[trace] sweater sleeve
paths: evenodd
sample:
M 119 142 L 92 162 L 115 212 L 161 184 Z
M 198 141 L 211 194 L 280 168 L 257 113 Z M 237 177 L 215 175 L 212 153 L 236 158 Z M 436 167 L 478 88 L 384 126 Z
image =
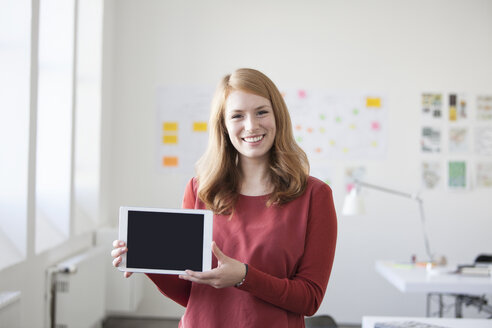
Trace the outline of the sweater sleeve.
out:
M 187 305 L 191 290 L 191 282 L 185 280 L 179 279 L 177 275 L 149 274 L 146 274 L 158 288 L 160 292 L 182 306 L 186 307 Z M 182 208 L 189 209 L 193 209 L 195 205 L 194 183 L 193 179 L 189 181 L 186 187 L 183 199 Z
M 265 301 L 289 311 L 309 316 L 314 314 L 321 304 L 330 276 L 335 253 L 337 233 L 337 220 L 331 190 L 328 185 L 324 185 L 319 189 L 312 192 L 310 203 L 308 223 L 306 234 L 304 253 L 300 260 L 296 273 L 290 278 L 281 278 L 275 277 L 250 266 L 245 281 L 239 288 Z

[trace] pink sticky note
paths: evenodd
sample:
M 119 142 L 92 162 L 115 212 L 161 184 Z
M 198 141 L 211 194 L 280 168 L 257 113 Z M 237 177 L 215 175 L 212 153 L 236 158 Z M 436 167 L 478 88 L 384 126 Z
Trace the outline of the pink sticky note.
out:
M 379 122 L 375 121 L 374 120 L 371 124 L 371 129 L 374 130 L 380 130 L 381 127 Z

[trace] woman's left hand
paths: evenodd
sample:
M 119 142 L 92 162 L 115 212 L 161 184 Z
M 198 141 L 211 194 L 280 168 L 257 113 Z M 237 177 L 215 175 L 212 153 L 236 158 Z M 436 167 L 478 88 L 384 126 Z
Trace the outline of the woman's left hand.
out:
M 245 264 L 227 256 L 219 249 L 214 241 L 212 244 L 212 251 L 218 260 L 218 264 L 217 268 L 204 272 L 197 272 L 190 270 L 186 270 L 186 275 L 180 275 L 179 278 L 197 283 L 210 285 L 215 288 L 222 288 L 234 286 L 242 281 L 246 274 L 246 269 Z

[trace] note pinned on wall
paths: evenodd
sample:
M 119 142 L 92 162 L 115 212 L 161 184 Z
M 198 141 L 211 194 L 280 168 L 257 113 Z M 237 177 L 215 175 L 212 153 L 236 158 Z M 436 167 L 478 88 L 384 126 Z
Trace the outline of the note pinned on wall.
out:
M 438 120 L 442 118 L 443 97 L 441 93 L 432 93 L 426 92 L 428 93 L 422 93 L 421 104 L 421 111 L 423 119 L 432 120 Z
M 480 162 L 476 164 L 476 186 L 480 188 L 492 188 L 492 162 Z
M 468 188 L 467 166 L 465 161 L 448 161 L 448 188 L 455 190 L 463 190 Z
M 469 135 L 468 131 L 469 131 L 467 127 L 451 127 L 448 134 L 449 136 L 449 140 L 448 144 L 450 153 L 465 153 L 469 152 Z
M 207 122 L 194 122 L 193 125 L 193 131 L 198 132 L 207 132 Z
M 156 110 L 159 141 L 157 143 L 156 149 L 158 168 L 162 173 L 180 173 L 194 175 L 194 165 L 206 149 L 208 128 L 208 118 L 210 106 L 214 91 L 212 87 L 176 86 L 161 87 L 157 89 L 157 103 Z
M 492 126 L 477 126 L 475 129 L 475 143 L 474 148 L 477 155 L 492 157 Z
M 367 97 L 366 100 L 366 107 L 369 108 L 381 108 L 381 98 L 377 97 Z
M 179 161 L 178 157 L 174 156 L 164 156 L 163 158 L 163 162 L 162 162 L 164 167 L 177 167 L 179 162 Z
M 177 132 L 178 130 L 178 122 L 163 122 L 163 131 L 168 132 Z
M 166 144 L 177 144 L 178 142 L 178 136 L 176 135 L 164 135 L 163 138 L 163 143 Z
M 358 159 L 380 159 L 386 154 L 387 134 L 387 110 L 384 95 L 375 93 L 355 92 L 339 92 L 323 90 L 290 89 L 281 91 L 292 119 L 294 136 L 299 145 L 306 153 L 310 161 Z
M 482 121 L 492 121 L 492 95 L 479 95 L 477 96 L 476 105 L 477 108 L 476 115 L 477 120 Z
M 442 179 L 441 174 L 441 167 L 440 162 L 436 161 L 429 162 L 422 162 L 422 182 L 423 186 L 427 189 L 435 189 L 439 187 Z
M 387 137 L 386 115 L 387 111 L 384 95 L 355 92 L 340 93 L 336 92 L 300 89 L 286 90 L 282 91 L 292 119 L 295 139 L 307 154 L 310 161 L 321 159 L 335 160 L 346 159 L 374 159 L 383 157 L 386 151 Z M 213 87 L 170 86 L 159 88 L 157 92 L 157 119 L 159 140 L 157 146 L 158 168 L 164 172 L 179 172 L 193 174 L 195 163 L 205 151 L 208 139 L 205 135 L 208 131 L 208 120 L 209 110 L 214 91 Z M 168 160 L 175 157 L 176 161 Z

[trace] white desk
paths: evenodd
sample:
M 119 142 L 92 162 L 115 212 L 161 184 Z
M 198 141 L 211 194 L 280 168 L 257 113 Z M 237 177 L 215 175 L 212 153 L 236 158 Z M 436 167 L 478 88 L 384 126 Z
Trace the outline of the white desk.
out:
M 465 276 L 457 274 L 428 274 L 425 268 L 416 266 L 409 264 L 398 264 L 397 262 L 385 261 L 376 261 L 376 271 L 380 274 L 398 289 L 402 292 L 409 293 L 443 293 L 462 294 L 475 295 L 492 294 L 492 279 L 488 277 Z
M 380 317 L 364 316 L 362 320 L 362 328 L 374 328 L 375 323 L 380 322 L 393 322 L 410 321 L 422 323 L 431 324 L 443 327 L 452 328 L 492 328 L 492 319 L 463 319 L 441 318 L 431 318 L 409 317 Z
M 430 308 L 429 299 L 434 294 L 438 294 L 442 301 L 442 294 L 448 294 L 456 296 L 456 317 L 461 317 L 461 312 L 462 302 L 475 297 L 476 301 L 479 301 L 480 296 L 486 294 L 492 294 L 492 279 L 489 277 L 467 276 L 456 274 L 440 273 L 442 274 L 431 274 L 427 272 L 426 268 L 408 264 L 398 264 L 397 262 L 385 261 L 376 261 L 376 271 L 380 274 L 400 291 L 406 293 L 427 293 L 428 297 L 427 302 L 427 316 L 429 316 Z M 442 315 L 442 302 L 440 309 L 440 315 Z

